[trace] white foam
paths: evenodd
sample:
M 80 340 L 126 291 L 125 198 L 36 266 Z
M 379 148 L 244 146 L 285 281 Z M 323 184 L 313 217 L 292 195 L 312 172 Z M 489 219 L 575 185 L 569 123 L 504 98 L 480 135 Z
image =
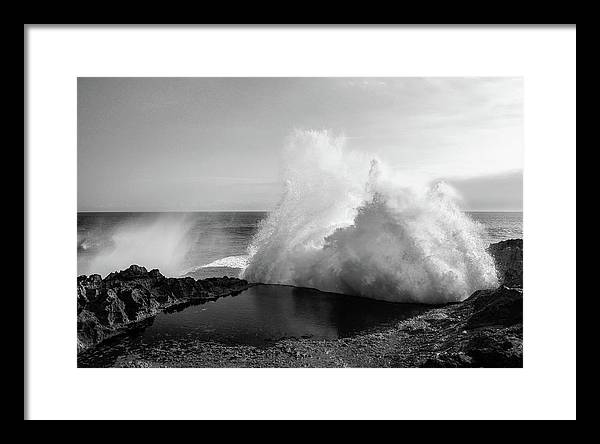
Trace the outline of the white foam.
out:
M 179 276 L 182 277 L 197 272 L 202 269 L 209 268 L 225 268 L 238 269 L 243 270 L 248 265 L 249 255 L 240 255 L 238 256 L 232 256 L 221 258 L 212 262 L 203 265 L 191 267 L 184 270 L 179 273 Z
M 211 268 L 215 267 L 232 268 L 239 268 L 241 269 L 246 267 L 249 259 L 249 255 L 243 255 L 239 256 L 231 256 L 219 259 L 198 268 Z
M 493 260 L 485 250 L 482 227 L 458 209 L 454 190 L 441 182 L 430 187 L 394 175 L 375 157 L 345 150 L 343 139 L 331 137 L 327 132 L 296 131 L 290 138 L 285 151 L 286 188 L 278 206 L 261 225 L 249 248 L 250 258 L 243 274 L 246 279 L 256 282 L 289 284 L 317 288 L 322 290 L 401 302 L 439 303 L 462 300 L 478 289 L 490 288 L 498 284 Z
M 113 271 L 125 269 L 133 264 L 142 265 L 148 269 L 157 268 L 167 276 L 177 276 L 177 272 L 185 258 L 191 244 L 189 237 L 191 222 L 190 217 L 164 213 L 146 218 L 138 218 L 121 223 L 111 235 L 111 243 L 110 247 L 103 248 L 92 258 L 89 269 L 104 276 Z

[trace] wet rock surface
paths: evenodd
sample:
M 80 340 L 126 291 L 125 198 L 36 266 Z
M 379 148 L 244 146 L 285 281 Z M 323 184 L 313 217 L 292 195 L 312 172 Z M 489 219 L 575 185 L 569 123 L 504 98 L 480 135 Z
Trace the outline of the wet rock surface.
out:
M 381 330 L 335 340 L 318 340 L 308 337 L 281 339 L 266 348 L 246 345 L 228 345 L 216 342 L 201 341 L 194 338 L 174 340 L 167 338 L 149 347 L 133 347 L 110 364 L 119 367 L 523 367 L 523 340 L 522 240 L 518 239 L 490 245 L 490 252 L 496 260 L 501 285 L 495 289 L 477 291 L 461 303 L 430 307 L 422 313 Z M 154 270 L 145 274 L 153 274 L 154 278 L 139 278 L 145 271 L 130 268 L 126 274 L 113 277 L 115 284 L 108 277 L 103 281 L 94 276 L 85 277 L 78 293 L 78 308 L 84 338 L 104 333 L 102 328 L 110 328 L 111 322 L 118 324 L 127 315 L 132 306 L 141 308 L 134 313 L 149 313 L 165 305 L 176 306 L 173 302 L 185 301 L 185 297 L 178 299 L 179 295 L 200 294 L 200 285 L 204 296 L 219 293 L 205 290 L 203 281 L 169 280 Z M 212 286 L 225 292 L 251 284 L 234 279 Z M 85 307 L 100 305 L 100 315 L 89 319 L 91 311 L 87 309 L 79 310 L 81 297 Z M 100 327 L 90 326 L 87 322 L 100 322 Z M 167 301 L 157 308 L 154 302 Z M 145 291 L 157 296 L 150 299 Z M 132 282 L 136 290 L 133 295 Z
M 489 253 L 493 256 L 498 274 L 501 284 L 511 287 L 515 287 L 522 288 L 523 284 L 523 239 L 511 239 L 492 244 L 488 248 Z
M 245 290 L 250 286 L 247 281 L 228 277 L 197 280 L 190 278 L 167 278 L 155 269 L 148 272 L 144 267 L 132 265 L 128 269 L 110 274 L 103 279 L 99 275 L 81 276 L 77 277 L 77 310 L 78 314 L 77 331 L 77 347 L 80 352 L 109 338 L 139 327 L 139 324 L 163 310 L 173 309 L 197 302 L 212 300 Z

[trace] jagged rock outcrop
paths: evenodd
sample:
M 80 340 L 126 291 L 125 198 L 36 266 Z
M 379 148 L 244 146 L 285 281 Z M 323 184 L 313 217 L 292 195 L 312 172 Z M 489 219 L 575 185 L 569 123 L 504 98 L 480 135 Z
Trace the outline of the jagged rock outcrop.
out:
M 521 367 L 523 358 L 522 341 L 523 317 L 522 319 L 523 293 L 522 289 L 501 286 L 497 289 L 478 291 L 460 304 L 452 307 L 448 307 L 445 311 L 449 319 L 456 319 L 449 332 L 441 328 L 439 332 L 440 338 L 438 347 L 444 351 L 431 355 L 422 365 L 426 367 Z
M 511 288 L 502 286 L 494 290 L 482 290 L 476 292 L 463 302 L 464 305 L 473 305 L 473 312 L 470 316 L 467 322 L 467 328 L 471 329 L 490 326 L 510 326 L 518 323 L 522 323 L 523 299 L 523 289 Z
M 247 281 L 228 277 L 197 280 L 190 277 L 182 278 L 167 278 L 155 269 L 149 272 L 143 267 L 133 264 L 128 269 L 110 274 L 103 280 L 100 275 L 81 276 L 77 277 L 77 304 L 78 318 L 77 327 L 78 337 L 77 346 L 79 352 L 108 338 L 136 327 L 141 322 L 155 315 L 160 311 L 174 307 L 198 302 L 212 300 L 247 289 L 249 285 Z
M 492 244 L 488 248 L 489 253 L 491 254 L 495 261 L 500 283 L 509 287 L 513 287 L 522 288 L 523 284 L 523 239 L 511 239 Z

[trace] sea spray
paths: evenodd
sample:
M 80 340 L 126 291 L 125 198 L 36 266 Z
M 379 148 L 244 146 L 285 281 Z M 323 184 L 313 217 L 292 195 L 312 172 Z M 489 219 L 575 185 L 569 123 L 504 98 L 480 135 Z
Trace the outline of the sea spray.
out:
M 283 196 L 277 207 L 261 225 L 249 248 L 250 259 L 243 275 L 249 281 L 286 284 L 398 302 L 442 303 L 462 300 L 478 289 L 490 288 L 498 284 L 493 260 L 486 250 L 482 227 L 459 210 L 453 190 L 443 183 L 422 187 L 393 175 L 378 159 L 361 152 L 346 151 L 343 138 L 335 138 L 326 132 L 297 131 L 290 137 L 285 150 L 285 188 Z
M 193 276 L 193 274 L 203 269 L 220 268 L 224 268 L 234 270 L 239 270 L 236 277 L 241 275 L 241 271 L 247 267 L 249 255 L 240 255 L 236 256 L 230 256 L 218 259 L 203 265 L 190 267 L 183 270 L 179 273 L 179 277 Z
M 189 234 L 192 221 L 189 215 L 163 213 L 138 219 L 128 220 L 116 227 L 110 235 L 110 241 L 99 249 L 90 262 L 89 269 L 103 276 L 113 271 L 127 268 L 133 264 L 142 265 L 148 269 L 157 268 L 166 276 L 174 277 L 179 276 L 181 267 L 192 243 L 189 238 Z

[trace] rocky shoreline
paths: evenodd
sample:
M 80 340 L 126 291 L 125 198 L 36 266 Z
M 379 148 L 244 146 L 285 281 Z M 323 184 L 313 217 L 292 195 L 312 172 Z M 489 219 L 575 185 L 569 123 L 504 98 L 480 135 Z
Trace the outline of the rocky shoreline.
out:
M 144 322 L 162 311 L 181 309 L 188 305 L 210 301 L 243 291 L 253 285 L 244 280 L 226 277 L 197 280 L 190 277 L 180 278 L 166 278 L 156 268 L 148 272 L 146 268 L 133 264 L 128 269 L 110 274 L 103 280 L 100 275 L 81 276 L 77 277 L 77 349 L 78 353 L 100 343 L 105 340 L 143 326 Z
M 194 340 L 165 340 L 159 346 L 140 349 L 117 359 L 113 366 L 120 367 L 522 367 L 522 340 L 523 336 L 522 315 L 522 239 L 513 239 L 490 245 L 489 251 L 493 255 L 501 284 L 497 289 L 477 291 L 463 302 L 430 308 L 423 313 L 380 331 L 334 340 L 317 340 L 309 338 L 283 339 L 266 348 L 242 345 L 232 345 Z M 189 278 L 166 278 L 157 270 L 147 271 L 144 267 L 132 266 L 127 270 L 111 274 L 104 279 L 97 275 L 78 277 L 78 354 L 107 339 L 143 326 L 144 322 L 164 310 L 171 310 L 241 292 L 254 284 L 234 278 L 215 278 L 200 280 Z

